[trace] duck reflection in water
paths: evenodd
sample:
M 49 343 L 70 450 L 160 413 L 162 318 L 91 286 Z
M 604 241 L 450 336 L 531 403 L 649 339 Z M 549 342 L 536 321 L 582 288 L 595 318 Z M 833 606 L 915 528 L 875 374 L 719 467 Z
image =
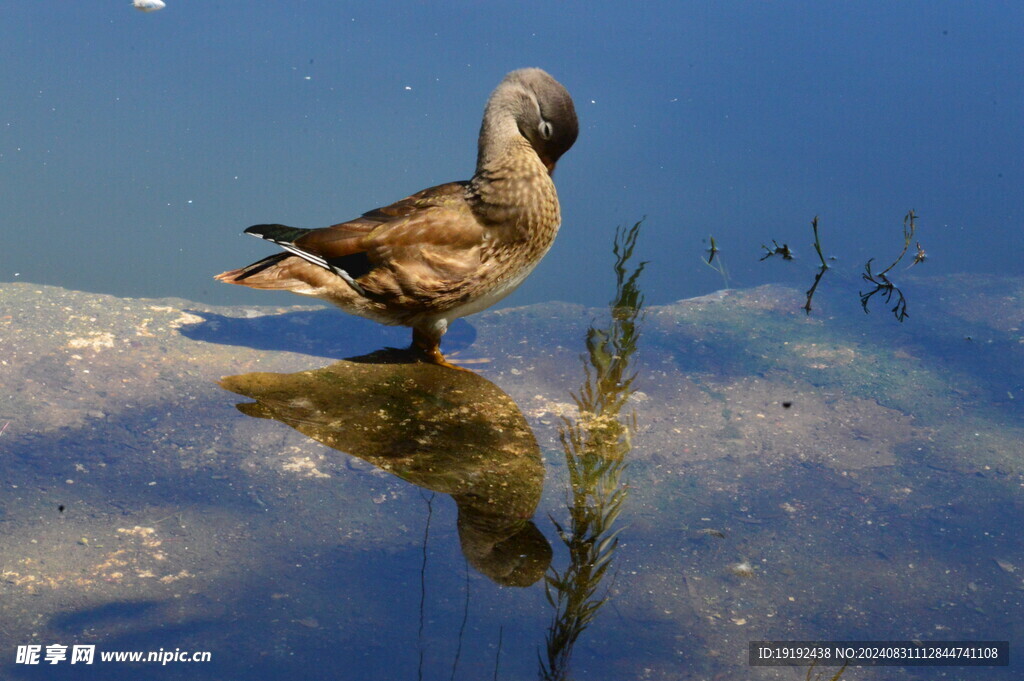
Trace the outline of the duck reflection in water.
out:
M 436 365 L 412 363 L 401 353 L 382 351 L 363 358 L 342 361 L 321 369 L 290 374 L 253 373 L 223 378 L 221 387 L 257 401 L 236 406 L 248 416 L 279 420 L 320 443 L 361 459 L 422 488 L 452 496 L 458 508 L 458 530 L 463 553 L 471 566 L 497 583 L 508 586 L 530 586 L 543 576 L 552 558 L 552 547 L 531 519 L 540 500 L 544 473 L 537 441 L 515 401 L 483 377 L 467 371 L 452 372 Z

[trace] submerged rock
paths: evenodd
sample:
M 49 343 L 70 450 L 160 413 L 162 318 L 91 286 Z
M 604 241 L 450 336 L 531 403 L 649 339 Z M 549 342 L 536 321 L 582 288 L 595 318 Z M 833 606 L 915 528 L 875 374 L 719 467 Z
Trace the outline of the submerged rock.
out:
M 820 639 L 823 613 L 843 613 L 843 633 L 865 635 L 880 621 L 899 631 L 944 630 L 954 609 L 932 607 L 940 590 L 952 601 L 970 583 L 969 606 L 953 624 L 961 631 L 1011 630 L 1020 604 L 1002 600 L 1019 587 L 1024 555 L 1012 529 L 1019 525 L 1024 429 L 1024 285 L 1017 279 L 951 278 L 913 280 L 912 316 L 903 325 L 822 289 L 809 316 L 802 311 L 804 292 L 775 286 L 730 291 L 645 309 L 632 332 L 628 369 L 621 366 L 621 340 L 599 322 L 613 313 L 557 303 L 484 312 L 449 332 L 446 355 L 480 375 L 409 363 L 379 348 L 408 344 L 408 333 L 316 307 L 219 307 L 184 301 L 126 299 L 29 284 L 0 284 L 0 528 L 0 619 L 11 641 L 69 641 L 75 636 L 125 650 L 179 644 L 159 636 L 171 627 L 194 649 L 229 649 L 236 660 L 295 659 L 294 650 L 354 657 L 381 644 L 378 632 L 402 630 L 428 600 L 418 589 L 438 589 L 435 614 L 458 631 L 472 584 L 473 622 L 511 620 L 506 631 L 521 632 L 537 620 L 537 598 L 514 598 L 496 585 L 548 584 L 558 596 L 569 592 L 563 545 L 585 553 L 587 539 L 567 529 L 590 499 L 580 494 L 576 464 L 613 465 L 630 495 L 612 510 L 595 514 L 617 528 L 590 548 L 607 557 L 618 537 L 613 596 L 618 617 L 601 616 L 611 641 L 642 634 L 658 668 L 674 669 L 676 649 L 687 648 L 717 670 L 721 659 L 744 659 L 746 643 L 724 634 L 720 624 L 740 621 L 761 639 Z M 536 646 L 518 657 L 536 661 Z M 265 641 L 283 642 L 267 654 Z

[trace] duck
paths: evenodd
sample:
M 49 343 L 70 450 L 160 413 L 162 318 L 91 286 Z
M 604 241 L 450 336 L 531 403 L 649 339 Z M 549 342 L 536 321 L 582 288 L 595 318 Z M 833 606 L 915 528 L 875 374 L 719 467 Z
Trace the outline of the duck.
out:
M 215 275 L 217 281 L 258 289 L 283 290 L 324 300 L 349 313 L 387 325 L 412 327 L 411 351 L 422 361 L 455 368 L 440 351 L 441 339 L 453 320 L 482 311 L 508 296 L 523 282 L 550 249 L 561 226 L 561 209 L 552 176 L 558 161 L 575 143 L 580 129 L 573 101 L 566 88 L 541 68 L 523 68 L 508 73 L 488 98 L 479 132 L 476 169 L 471 179 L 434 186 L 345 222 L 319 228 L 299 228 L 276 224 L 255 225 L 243 231 L 277 245 L 283 250 L 244 267 Z

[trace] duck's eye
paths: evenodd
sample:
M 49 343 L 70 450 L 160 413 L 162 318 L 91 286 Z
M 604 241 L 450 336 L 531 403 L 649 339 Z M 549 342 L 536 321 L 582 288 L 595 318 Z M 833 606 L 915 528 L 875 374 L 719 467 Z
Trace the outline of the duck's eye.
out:
M 550 140 L 553 134 L 553 125 L 548 121 L 542 119 L 538 127 L 538 131 L 542 139 L 546 140 Z

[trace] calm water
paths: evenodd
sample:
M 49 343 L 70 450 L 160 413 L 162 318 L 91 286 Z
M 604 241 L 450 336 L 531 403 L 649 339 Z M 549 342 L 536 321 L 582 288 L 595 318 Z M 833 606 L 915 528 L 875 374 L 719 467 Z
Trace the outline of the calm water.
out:
M 810 679 L 805 668 L 749 668 L 749 640 L 1009 640 L 1014 661 L 1022 643 L 1024 384 L 1020 166 L 1024 10 L 1010 2 L 958 7 L 925 3 L 649 4 L 640 10 L 594 4 L 585 14 L 549 4 L 405 5 L 388 12 L 333 3 L 168 3 L 166 10 L 144 15 L 125 2 L 9 3 L 0 8 L 0 163 L 4 235 L 0 283 L 0 677 L 26 678 Z M 483 100 L 506 71 L 527 64 L 546 67 L 573 92 L 583 129 L 556 174 L 566 223 L 553 251 L 506 306 L 455 325 L 445 347 L 476 374 L 406 364 L 376 350 L 408 342 L 407 333 L 301 305 L 305 300 L 214 286 L 209 275 L 270 252 L 238 232 L 255 222 L 325 225 L 471 171 Z M 211 663 L 16 665 L 18 645 L 92 644 L 102 651 L 210 650 Z M 1008 668 L 848 668 L 842 679 L 1017 678 L 1017 665 Z M 877 290 L 861 276 L 870 258 L 875 280 L 908 247 Z M 635 246 L 623 230 L 644 216 Z M 812 244 L 816 214 L 825 272 Z M 904 215 L 919 214 L 905 240 Z
M 214 284 L 211 275 L 268 254 L 268 247 L 239 233 L 250 224 L 272 222 L 308 226 L 332 224 L 442 182 L 468 178 L 474 167 L 477 134 L 485 98 L 507 71 L 530 64 L 546 68 L 573 93 L 581 119 L 580 141 L 560 163 L 557 178 L 566 223 L 554 250 L 508 305 L 557 300 L 600 306 L 604 299 L 592 284 L 606 266 L 593 244 L 610 242 L 615 226 L 647 216 L 648 299 L 656 304 L 717 290 L 723 280 L 698 262 L 710 234 L 723 250 L 732 285 L 748 286 L 787 277 L 758 266 L 761 244 L 777 238 L 811 260 L 809 221 L 820 214 L 825 248 L 853 270 L 899 246 L 901 218 L 911 208 L 923 215 L 920 238 L 938 271 L 1022 273 L 1016 253 L 1024 213 L 1021 108 L 1024 97 L 1024 7 L 1014 1 L 965 4 L 924 2 L 648 3 L 641 9 L 615 3 L 590 3 L 587 9 L 547 3 L 398 4 L 387 10 L 322 0 L 294 3 L 170 1 L 165 10 L 144 15 L 122 0 L 82 0 L 59 5 L 6 1 L 0 9 L 0 174 L 0 224 L 6 237 L 0 256 L 0 281 L 29 281 L 122 295 L 177 296 L 217 303 L 267 304 L 267 296 Z

